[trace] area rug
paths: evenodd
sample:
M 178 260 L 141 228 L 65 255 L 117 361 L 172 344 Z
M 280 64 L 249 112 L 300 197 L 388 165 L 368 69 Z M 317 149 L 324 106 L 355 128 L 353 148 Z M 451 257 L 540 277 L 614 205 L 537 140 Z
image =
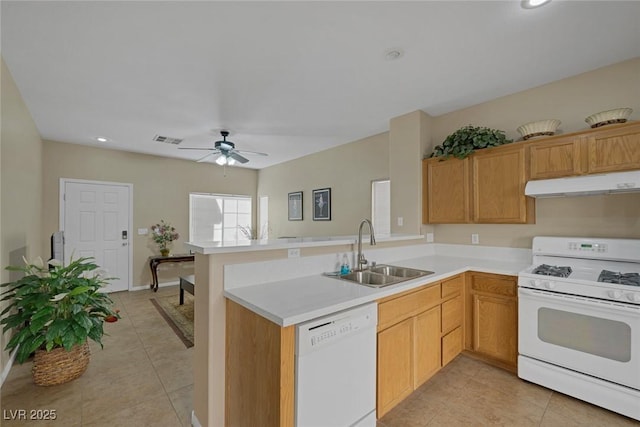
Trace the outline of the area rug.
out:
M 184 305 L 179 305 L 179 294 L 162 297 L 151 298 L 150 300 L 165 320 L 185 345 L 188 348 L 193 347 L 194 335 L 194 297 L 185 292 Z

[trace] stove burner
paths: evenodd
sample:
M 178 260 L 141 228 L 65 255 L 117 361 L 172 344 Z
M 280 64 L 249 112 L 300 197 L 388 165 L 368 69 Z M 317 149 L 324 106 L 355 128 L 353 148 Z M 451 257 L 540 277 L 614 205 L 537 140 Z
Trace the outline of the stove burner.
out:
M 535 274 L 550 276 L 561 277 L 567 278 L 571 274 L 572 268 L 568 266 L 554 266 L 543 264 L 534 269 L 532 273 Z
M 598 278 L 598 282 L 602 282 L 609 283 L 626 285 L 631 286 L 640 286 L 640 273 L 626 273 L 614 272 L 606 270 L 602 270 Z

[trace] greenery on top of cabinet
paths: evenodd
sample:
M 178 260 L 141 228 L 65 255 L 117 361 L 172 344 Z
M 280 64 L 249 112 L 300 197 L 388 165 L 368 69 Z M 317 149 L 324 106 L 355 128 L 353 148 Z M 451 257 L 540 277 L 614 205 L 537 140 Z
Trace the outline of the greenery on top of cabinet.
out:
M 447 137 L 442 144 L 435 147 L 433 152 L 430 157 L 442 157 L 447 158 L 451 156 L 461 159 L 466 157 L 476 150 L 501 145 L 512 142 L 513 141 L 506 138 L 504 131 L 482 127 L 476 127 L 469 125 L 459 129 Z

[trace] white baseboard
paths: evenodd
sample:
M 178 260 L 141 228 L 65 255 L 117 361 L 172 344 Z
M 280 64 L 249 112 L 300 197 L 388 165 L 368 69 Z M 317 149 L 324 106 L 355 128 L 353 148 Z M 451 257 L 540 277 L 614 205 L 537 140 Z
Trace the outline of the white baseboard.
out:
M 129 289 L 129 291 L 134 291 L 151 290 L 150 285 L 141 285 L 139 286 L 134 286 Z M 159 283 L 159 288 L 173 286 L 179 285 L 179 281 L 172 281 L 170 282 Z
M 17 353 L 19 346 L 14 349 L 14 350 L 11 354 L 7 364 L 5 366 L 0 377 L 0 389 L 8 376 L 11 369 Z
M 191 417 L 191 425 L 194 427 L 202 427 L 202 426 L 197 418 L 195 414 L 195 411 L 192 410 Z

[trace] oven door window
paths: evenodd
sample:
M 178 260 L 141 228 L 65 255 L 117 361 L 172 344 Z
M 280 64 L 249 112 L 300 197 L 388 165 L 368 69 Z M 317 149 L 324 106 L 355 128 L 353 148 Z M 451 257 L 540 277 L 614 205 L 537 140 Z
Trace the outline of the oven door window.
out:
M 631 358 L 631 329 L 628 324 L 613 320 L 549 308 L 543 307 L 538 309 L 538 338 L 542 341 L 570 349 L 621 362 L 629 362 Z

